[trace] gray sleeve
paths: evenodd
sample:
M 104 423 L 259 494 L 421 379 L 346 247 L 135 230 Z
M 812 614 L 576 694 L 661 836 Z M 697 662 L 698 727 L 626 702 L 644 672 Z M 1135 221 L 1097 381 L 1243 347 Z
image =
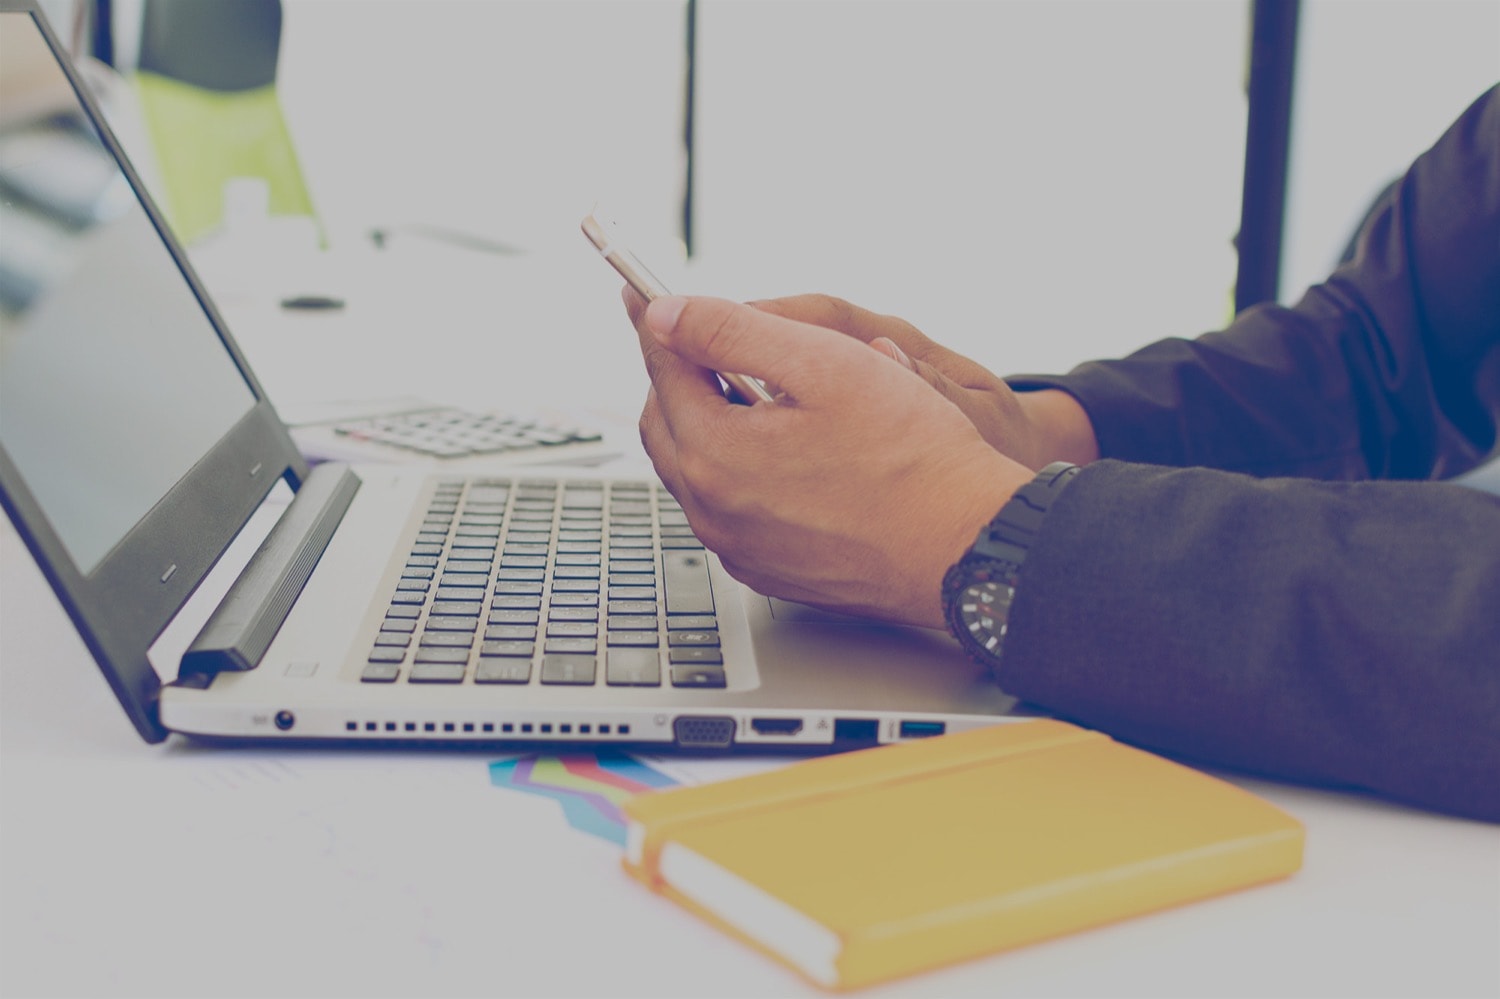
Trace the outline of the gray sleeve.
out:
M 1322 785 L 1365 789 L 1429 808 L 1500 822 L 1500 498 L 1456 485 L 1400 482 L 1325 482 L 1303 479 L 1262 479 L 1210 469 L 1176 469 L 1106 460 L 1087 466 L 1055 503 L 1023 568 L 1008 634 L 1000 681 L 1010 692 L 1058 714 L 1150 748 L 1208 763 Z

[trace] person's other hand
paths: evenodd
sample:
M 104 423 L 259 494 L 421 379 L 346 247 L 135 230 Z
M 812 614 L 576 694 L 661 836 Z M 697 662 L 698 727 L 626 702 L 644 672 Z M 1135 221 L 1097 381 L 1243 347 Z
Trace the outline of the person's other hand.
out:
M 733 576 L 762 593 L 831 609 L 938 628 L 942 626 L 941 578 L 1014 491 L 1033 477 L 1029 470 L 990 447 L 959 408 L 900 363 L 833 331 L 718 299 L 670 297 L 646 304 L 627 288 L 625 295 L 653 386 L 640 419 L 641 439 L 661 478 L 679 500 L 694 531 Z M 725 399 L 714 370 L 760 376 L 777 394 L 777 401 L 738 406 Z
M 962 410 L 992 447 L 1037 471 L 1053 460 L 1067 460 L 1081 465 L 1098 458 L 1098 449 L 1091 423 L 1081 406 L 1069 394 L 1055 390 L 1016 393 L 1001 379 L 981 365 L 934 342 L 906 320 L 878 314 L 831 296 L 810 294 L 749 303 L 758 310 L 837 331 L 864 342 L 914 371 Z

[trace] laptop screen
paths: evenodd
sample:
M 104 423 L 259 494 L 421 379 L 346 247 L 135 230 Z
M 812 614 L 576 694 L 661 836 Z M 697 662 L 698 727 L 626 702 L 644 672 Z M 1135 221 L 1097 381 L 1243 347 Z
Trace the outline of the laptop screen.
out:
M 104 147 L 30 13 L 0 11 L 0 442 L 81 573 L 91 573 L 128 532 L 256 403 L 256 398 L 115 160 Z

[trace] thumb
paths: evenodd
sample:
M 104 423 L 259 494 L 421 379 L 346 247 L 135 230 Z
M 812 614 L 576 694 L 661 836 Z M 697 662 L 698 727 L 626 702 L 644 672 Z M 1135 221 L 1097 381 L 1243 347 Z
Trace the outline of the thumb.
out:
M 809 357 L 809 348 L 820 343 L 820 350 L 843 351 L 856 345 L 854 341 L 828 330 L 761 311 L 729 300 L 703 297 L 666 296 L 653 301 L 645 312 L 645 326 L 663 347 L 691 363 L 714 370 L 756 376 L 787 391 L 795 391 Z

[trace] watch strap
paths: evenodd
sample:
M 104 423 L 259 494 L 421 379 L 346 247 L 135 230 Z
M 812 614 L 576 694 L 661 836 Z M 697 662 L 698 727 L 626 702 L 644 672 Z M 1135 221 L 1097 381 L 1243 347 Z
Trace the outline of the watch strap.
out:
M 1017 490 L 988 524 L 980 531 L 973 546 L 948 571 L 943 582 L 942 600 L 951 631 L 972 656 L 992 668 L 998 664 L 1022 565 L 1042 527 L 1044 517 L 1060 493 L 1082 469 L 1067 462 L 1054 462 L 1043 468 L 1035 478 Z
M 1044 517 L 1056 497 L 1081 469 L 1072 463 L 1057 461 L 1046 466 L 1029 482 L 1020 488 L 1001 508 L 997 514 L 979 533 L 971 552 L 1020 567 L 1040 531 Z

